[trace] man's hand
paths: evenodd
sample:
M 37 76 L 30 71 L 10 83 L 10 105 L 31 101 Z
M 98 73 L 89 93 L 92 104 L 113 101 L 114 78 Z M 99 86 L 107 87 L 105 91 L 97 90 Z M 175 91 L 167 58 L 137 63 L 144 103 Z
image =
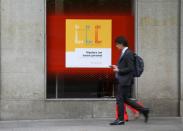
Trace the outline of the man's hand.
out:
M 116 65 L 112 65 L 113 71 L 115 72 L 119 72 L 119 70 L 117 66 Z

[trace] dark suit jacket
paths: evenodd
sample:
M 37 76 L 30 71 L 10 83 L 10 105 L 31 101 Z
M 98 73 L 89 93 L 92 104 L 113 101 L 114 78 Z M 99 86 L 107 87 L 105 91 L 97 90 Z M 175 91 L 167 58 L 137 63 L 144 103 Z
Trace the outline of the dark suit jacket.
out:
M 134 57 L 133 52 L 128 49 L 127 49 L 123 55 L 120 59 L 117 65 L 119 70 L 118 75 L 118 81 L 121 86 L 131 86 L 133 84 L 134 80 L 133 74 L 134 66 Z

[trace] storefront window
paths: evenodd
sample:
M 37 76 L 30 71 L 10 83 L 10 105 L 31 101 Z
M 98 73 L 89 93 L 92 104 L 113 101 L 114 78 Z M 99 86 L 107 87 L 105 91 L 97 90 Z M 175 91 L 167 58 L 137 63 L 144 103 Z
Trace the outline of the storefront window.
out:
M 108 65 L 116 64 L 121 52 L 116 49 L 114 41 L 115 37 L 122 35 L 126 37 L 129 43 L 129 48 L 134 50 L 134 15 L 133 0 L 47 0 L 47 90 L 46 94 L 48 99 L 67 98 L 95 98 L 114 97 L 116 83 L 114 74 Z

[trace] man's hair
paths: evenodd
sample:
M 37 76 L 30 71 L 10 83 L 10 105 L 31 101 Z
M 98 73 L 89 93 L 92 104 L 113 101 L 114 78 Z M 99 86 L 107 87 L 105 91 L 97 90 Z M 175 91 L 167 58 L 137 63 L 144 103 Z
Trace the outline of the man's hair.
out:
M 115 40 L 115 41 L 117 44 L 121 44 L 126 47 L 128 47 L 128 41 L 122 36 L 118 36 Z

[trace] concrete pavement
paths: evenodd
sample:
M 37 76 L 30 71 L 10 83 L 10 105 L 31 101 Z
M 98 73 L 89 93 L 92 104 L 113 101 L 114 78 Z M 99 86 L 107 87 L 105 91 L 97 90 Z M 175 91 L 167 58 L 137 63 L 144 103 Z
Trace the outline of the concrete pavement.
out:
M 183 131 L 183 118 L 177 117 L 155 117 L 150 119 L 148 123 L 146 125 L 143 121 L 143 119 L 133 120 L 130 121 L 125 123 L 125 125 L 117 126 L 110 126 L 109 123 L 113 120 L 111 119 L 71 119 L 51 120 L 29 120 L 9 121 L 0 121 L 0 131 Z

